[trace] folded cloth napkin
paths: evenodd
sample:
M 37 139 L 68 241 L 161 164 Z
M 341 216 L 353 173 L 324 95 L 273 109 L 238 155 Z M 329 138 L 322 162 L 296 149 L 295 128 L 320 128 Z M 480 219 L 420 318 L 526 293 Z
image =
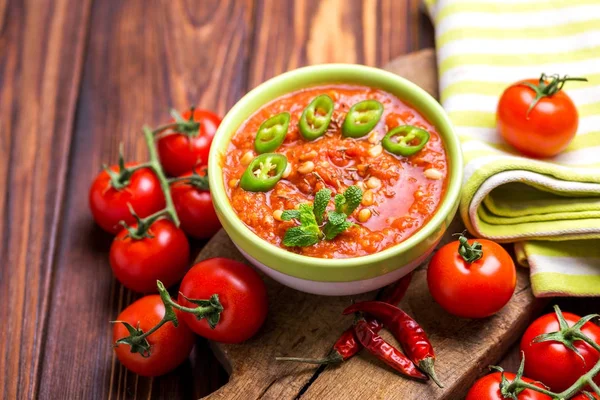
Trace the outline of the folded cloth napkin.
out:
M 468 229 L 473 235 L 503 242 L 514 242 L 518 261 L 531 268 L 531 283 L 534 294 L 539 297 L 563 295 L 572 296 L 600 296 L 600 0 L 426 0 L 435 28 L 441 100 L 450 117 L 461 140 L 465 162 L 465 172 L 461 197 L 460 213 Z M 580 120 L 577 136 L 563 153 L 551 159 L 535 160 L 521 156 L 504 142 L 496 130 L 495 112 L 499 97 L 507 85 L 524 78 L 538 78 L 543 73 L 588 77 L 588 82 L 567 82 L 564 89 L 577 105 Z

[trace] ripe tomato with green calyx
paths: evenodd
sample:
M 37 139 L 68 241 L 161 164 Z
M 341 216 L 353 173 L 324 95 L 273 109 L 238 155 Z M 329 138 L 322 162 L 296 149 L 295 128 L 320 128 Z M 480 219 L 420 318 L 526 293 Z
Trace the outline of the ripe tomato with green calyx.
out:
M 469 240 L 462 234 L 458 240 L 447 244 L 438 250 L 429 263 L 427 274 L 428 287 L 434 299 L 440 306 L 453 315 L 466 318 L 483 318 L 494 314 L 504 307 L 512 296 L 516 285 L 516 271 L 514 263 L 509 254 L 498 244 L 487 239 Z
M 146 293 L 157 291 L 156 280 L 162 281 L 167 288 L 180 281 L 185 274 L 189 265 L 190 251 L 188 240 L 183 231 L 175 226 L 173 222 L 167 219 L 149 220 L 140 220 L 137 216 L 138 222 L 124 229 L 114 238 L 109 255 L 111 267 L 116 278 L 126 287 L 137 292 Z
M 114 350 L 120 362 L 128 369 L 137 374 L 150 377 L 163 375 L 171 371 L 184 362 L 192 350 L 196 337 L 186 324 L 180 323 L 176 325 L 172 322 L 168 322 L 161 326 L 133 348 L 130 344 L 119 342 L 125 338 L 146 333 L 159 324 L 165 315 L 165 307 L 160 295 L 148 295 L 134 302 L 121 312 L 113 326 L 113 341 L 115 345 Z M 182 315 L 178 310 L 170 310 L 176 313 L 179 320 Z
M 508 372 L 494 372 L 481 378 L 473 384 L 464 400 L 505 400 L 512 397 L 503 395 L 503 382 L 505 386 L 511 383 L 515 380 L 516 374 Z M 550 396 L 535 391 L 531 389 L 524 389 L 516 396 L 517 400 L 553 400 Z M 538 387 L 543 388 L 542 384 L 535 382 L 531 379 L 523 377 L 519 377 L 524 381 Z
M 187 312 L 182 315 L 183 321 L 197 334 L 214 341 L 229 343 L 240 343 L 254 336 L 265 321 L 268 308 L 268 302 L 266 288 L 262 280 L 256 271 L 244 263 L 224 258 L 212 258 L 200 262 L 191 268 L 181 282 L 178 302 L 182 307 L 193 308 L 199 305 L 206 304 L 207 309 L 204 316 L 199 320 L 194 314 Z M 191 299 L 206 299 L 216 297 L 220 307 L 198 302 L 194 303 Z M 210 307 L 221 308 L 211 314 Z
M 520 81 L 508 87 L 500 97 L 497 108 L 497 128 L 502 137 L 511 145 L 524 155 L 538 158 L 551 157 L 557 155 L 567 147 L 576 134 L 578 126 L 578 113 L 575 105 L 569 96 L 561 91 L 566 81 L 587 81 L 587 79 L 555 75 L 549 76 L 542 74 L 539 80 L 533 79 Z
M 181 229 L 191 236 L 198 239 L 207 239 L 211 237 L 222 227 L 214 209 L 211 196 L 205 167 L 201 167 L 196 170 L 189 172 L 171 180 L 171 192 L 175 209 L 181 221 Z
M 207 164 L 210 147 L 216 131 L 221 122 L 221 118 L 212 112 L 207 110 L 199 109 L 190 109 L 182 114 L 183 120 L 192 120 L 199 123 L 198 129 L 191 132 L 164 132 L 158 140 L 157 146 L 160 160 L 165 171 L 172 176 L 179 176 L 191 170 L 198 165 Z
M 579 335 L 583 334 L 596 344 L 600 344 L 600 327 L 589 320 L 595 315 L 583 317 L 567 312 L 561 312 L 559 308 L 555 306 L 555 313 L 550 313 L 542 316 L 533 322 L 526 330 L 521 341 L 520 348 L 525 358 L 525 373 L 533 379 L 541 381 L 555 392 L 560 392 L 565 390 L 575 383 L 580 377 L 596 365 L 600 357 L 600 353 L 589 344 L 582 340 Z M 596 376 L 593 381 L 600 385 L 600 376 Z
M 138 163 L 124 163 L 121 157 L 118 165 L 112 166 L 99 173 L 91 185 L 89 193 L 89 204 L 94 219 L 101 228 L 110 233 L 117 234 L 122 228 L 121 221 L 131 224 L 136 221 L 129 210 L 131 206 L 140 217 L 149 216 L 165 207 L 165 198 L 161 188 L 159 180 L 151 169 L 146 167 L 140 168 Z

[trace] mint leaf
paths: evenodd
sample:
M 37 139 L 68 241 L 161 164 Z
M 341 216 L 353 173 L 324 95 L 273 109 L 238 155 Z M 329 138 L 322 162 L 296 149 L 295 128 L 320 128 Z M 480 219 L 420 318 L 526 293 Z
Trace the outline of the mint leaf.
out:
M 299 220 L 302 226 L 314 226 L 318 230 L 318 225 L 314 214 L 313 207 L 309 204 L 300 204 L 298 211 L 299 211 Z
M 297 226 L 288 229 L 284 236 L 283 242 L 284 246 L 291 247 L 302 247 L 311 246 L 319 242 L 319 238 L 318 227 L 316 227 L 317 232 L 315 232 L 311 229 L 307 229 L 307 227 L 303 226 Z
M 337 212 L 343 212 L 343 207 L 346 201 L 345 197 L 341 194 L 337 194 L 334 198 L 335 210 Z
M 331 197 L 331 190 L 325 188 L 318 191 L 315 196 L 314 199 L 313 209 L 317 224 L 320 225 L 323 223 L 323 217 L 330 199 Z
M 335 225 L 329 222 L 324 226 L 323 231 L 326 240 L 331 240 L 338 236 L 341 233 L 345 231 L 354 225 L 351 221 L 344 220 L 341 224 Z
M 344 211 L 346 215 L 351 215 L 354 210 L 359 206 L 362 200 L 363 194 L 362 190 L 357 186 L 349 186 L 344 193 L 345 202 Z
M 299 219 L 300 217 L 300 212 L 297 210 L 286 210 L 282 212 L 281 219 L 284 221 L 288 221 L 294 219 Z
M 339 225 L 345 222 L 347 217 L 346 214 L 340 212 L 334 211 L 329 211 L 328 214 L 328 224 L 337 225 Z

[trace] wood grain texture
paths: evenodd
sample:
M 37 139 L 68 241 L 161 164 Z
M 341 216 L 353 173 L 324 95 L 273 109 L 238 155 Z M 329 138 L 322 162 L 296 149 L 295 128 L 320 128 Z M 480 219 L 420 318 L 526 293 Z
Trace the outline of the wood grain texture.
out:
M 468 388 L 487 366 L 498 361 L 519 336 L 533 316 L 543 305 L 532 296 L 526 270 L 519 269 L 516 292 L 509 304 L 495 316 L 484 320 L 471 320 L 459 319 L 443 311 L 434 301 L 428 291 L 425 270 L 418 271 L 401 306 L 423 326 L 436 349 L 438 375 L 447 387 L 440 389 L 432 384 L 424 384 L 399 378 L 397 374 L 373 358 L 364 354 L 338 367 L 317 367 L 294 363 L 276 363 L 275 356 L 324 357 L 341 332 L 353 321 L 351 317 L 341 315 L 341 311 L 353 300 L 357 301 L 375 298 L 374 292 L 352 297 L 327 297 L 304 294 L 276 283 L 268 277 L 264 277 L 268 289 L 270 309 L 265 325 L 259 334 L 245 344 L 239 345 L 212 344 L 230 373 L 230 381 L 206 399 L 329 399 L 432 399 L 456 400 L 464 396 Z M 413 81 L 431 93 L 435 93 L 437 84 L 434 54 L 432 50 L 425 50 L 404 57 L 389 64 L 386 68 Z M 244 260 L 225 233 L 221 231 L 207 245 L 199 255 L 199 259 L 223 256 Z M 455 239 L 451 235 L 465 228 L 457 215 L 439 246 Z M 393 341 L 389 334 L 386 339 Z
M 380 66 L 405 53 L 433 45 L 430 33 L 422 33 L 427 30 L 431 30 L 431 26 L 423 23 L 422 15 L 418 7 L 419 1 L 371 0 L 357 1 L 335 0 L 259 0 L 256 9 L 256 21 L 252 56 L 249 68 L 249 87 L 254 87 L 267 79 L 286 71 L 306 65 L 325 63 L 357 63 L 375 66 Z M 418 40 L 423 36 L 430 39 Z
M 44 353 L 44 338 L 52 280 L 56 238 L 64 208 L 62 204 L 71 136 L 89 18 L 90 1 L 79 0 L 31 1 L 0 1 L 0 187 L 0 216 L 4 225 L 0 235 L 0 368 L 0 397 L 8 399 L 36 398 L 38 388 L 40 358 Z
M 94 1 L 81 93 L 78 103 L 65 206 L 67 210 L 58 246 L 55 277 L 40 387 L 41 397 L 49 399 L 144 398 L 195 398 L 204 394 L 195 390 L 212 390 L 205 383 L 194 385 L 198 373 L 203 375 L 203 343 L 200 339 L 194 356 L 172 374 L 153 380 L 139 377 L 126 371 L 114 357 L 110 320 L 137 297 L 115 282 L 109 266 L 108 253 L 111 238 L 95 227 L 88 209 L 87 191 L 103 162 L 116 162 L 119 142 L 123 141 L 127 159 L 144 160 L 147 154 L 140 128 L 145 124 L 155 125 L 168 119 L 168 108 L 182 109 L 196 104 L 222 114 L 242 95 L 246 87 L 245 76 L 252 26 L 252 3 L 248 1 L 160 1 Z

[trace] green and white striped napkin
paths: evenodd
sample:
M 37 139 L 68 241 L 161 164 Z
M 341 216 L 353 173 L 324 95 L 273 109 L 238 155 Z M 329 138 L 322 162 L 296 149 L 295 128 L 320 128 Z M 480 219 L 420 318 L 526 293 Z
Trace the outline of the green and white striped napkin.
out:
M 461 215 L 471 234 L 502 242 L 516 242 L 517 261 L 530 267 L 533 292 L 537 296 L 600 296 L 600 0 L 426 0 L 427 5 L 435 25 L 441 101 L 454 124 L 462 143 L 465 160 L 465 172 L 460 209 Z M 564 88 L 578 107 L 580 120 L 578 134 L 566 150 L 555 158 L 541 161 L 523 157 L 511 149 L 496 132 L 495 114 L 498 98 L 507 85 L 521 79 L 538 77 L 543 73 L 588 77 L 589 83 L 568 82 Z

